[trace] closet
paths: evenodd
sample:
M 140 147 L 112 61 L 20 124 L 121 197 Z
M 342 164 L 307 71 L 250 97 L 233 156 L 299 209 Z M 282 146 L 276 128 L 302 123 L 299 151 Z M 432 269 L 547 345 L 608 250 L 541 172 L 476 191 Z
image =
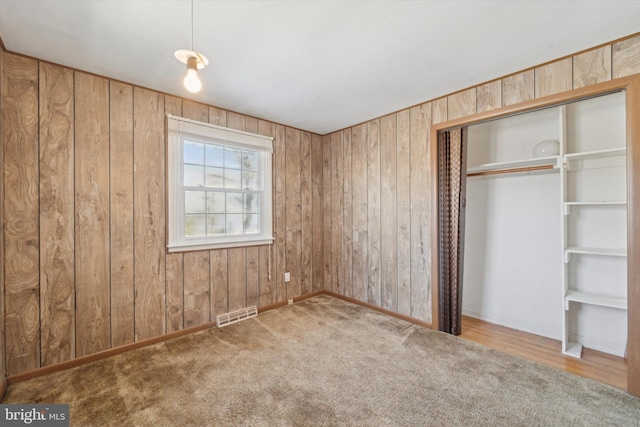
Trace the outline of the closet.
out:
M 465 315 L 562 341 L 562 352 L 580 358 L 582 346 L 621 356 L 625 356 L 627 333 L 627 217 L 625 92 L 609 94 L 468 126 L 465 240 L 462 309 Z

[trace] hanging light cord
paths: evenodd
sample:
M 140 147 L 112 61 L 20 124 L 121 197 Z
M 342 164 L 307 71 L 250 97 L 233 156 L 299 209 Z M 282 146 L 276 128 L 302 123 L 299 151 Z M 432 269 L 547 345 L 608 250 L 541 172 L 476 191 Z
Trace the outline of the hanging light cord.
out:
M 191 0 L 191 50 L 194 51 L 194 0 Z

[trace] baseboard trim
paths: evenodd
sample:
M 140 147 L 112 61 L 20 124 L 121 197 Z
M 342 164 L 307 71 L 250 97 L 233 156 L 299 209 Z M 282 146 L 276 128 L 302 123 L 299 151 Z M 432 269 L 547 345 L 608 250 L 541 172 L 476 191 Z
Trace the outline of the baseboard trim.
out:
M 69 369 L 120 354 L 145 347 L 204 330 L 216 327 L 216 322 L 214 321 L 184 329 L 120 346 L 77 358 L 28 371 L 23 373 L 11 375 L 4 379 L 1 387 L 0 385 L 0 396 L 2 396 L 8 385 L 45 375 Z M 288 301 L 283 301 L 257 309 L 259 313 L 265 312 L 280 307 L 287 305 Z M 292 299 L 296 302 L 322 294 L 325 291 L 316 291 Z
M 324 290 L 323 293 L 327 295 L 353 303 L 377 311 L 386 315 L 400 319 L 429 329 L 433 329 L 432 324 L 404 315 L 388 310 L 372 304 L 355 299 L 350 297 L 344 296 L 328 290 Z

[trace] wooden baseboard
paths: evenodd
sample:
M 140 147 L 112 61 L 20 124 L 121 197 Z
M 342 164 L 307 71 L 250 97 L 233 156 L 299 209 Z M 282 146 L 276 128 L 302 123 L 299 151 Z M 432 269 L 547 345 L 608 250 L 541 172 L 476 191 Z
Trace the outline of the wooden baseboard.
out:
M 431 324 L 411 317 L 387 310 L 378 306 L 365 302 L 352 298 L 341 295 L 331 291 L 324 290 L 323 293 L 330 296 L 350 302 L 359 305 L 363 306 L 386 315 L 400 319 L 429 329 L 433 329 Z
M 128 344 L 80 357 L 67 361 L 54 364 L 22 373 L 8 376 L 3 382 L 3 388 L 0 386 L 1 395 L 3 395 L 4 391 L 8 385 L 56 372 L 72 368 L 97 361 L 106 358 L 152 345 L 182 336 L 211 328 L 217 326 L 215 321 L 173 332 Z M 271 310 L 288 304 L 287 300 L 259 308 L 259 313 Z M 325 291 L 317 291 L 300 296 L 293 299 L 296 302 L 321 294 Z

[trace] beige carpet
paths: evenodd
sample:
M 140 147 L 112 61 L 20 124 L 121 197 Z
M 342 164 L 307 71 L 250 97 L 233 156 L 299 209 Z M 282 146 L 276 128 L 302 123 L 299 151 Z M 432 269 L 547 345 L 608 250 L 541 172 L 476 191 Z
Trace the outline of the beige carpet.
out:
M 3 403 L 70 403 L 71 424 L 77 426 L 104 426 L 327 425 L 400 426 L 417 425 L 548 426 L 591 425 L 625 426 L 640 425 L 640 400 L 618 389 L 489 349 L 461 339 L 428 330 L 328 296 L 320 296 L 262 314 L 255 318 L 220 329 L 215 328 L 76 368 L 10 386 Z

